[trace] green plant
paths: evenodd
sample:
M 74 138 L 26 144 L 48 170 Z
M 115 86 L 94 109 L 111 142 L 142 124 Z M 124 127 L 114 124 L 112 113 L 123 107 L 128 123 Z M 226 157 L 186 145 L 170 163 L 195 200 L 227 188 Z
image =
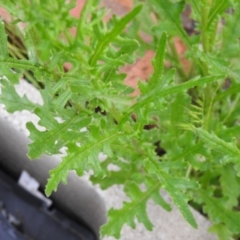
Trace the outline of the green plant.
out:
M 32 0 L 10 1 L 0 0 L 0 4 L 12 14 L 13 25 L 22 22 L 27 26 L 20 33 L 26 48 L 26 56 L 17 48 L 7 42 L 4 25 L 0 23 L 0 67 L 2 91 L 0 102 L 4 104 L 9 112 L 28 110 L 36 114 L 40 119 L 39 124 L 47 129 L 41 133 L 30 121 L 27 125 L 32 142 L 29 146 L 28 156 L 32 159 L 38 158 L 43 154 L 56 155 L 62 147 L 67 147 L 67 154 L 57 168 L 52 170 L 46 188 L 47 195 L 56 190 L 60 181 L 65 182 L 69 170 L 75 170 L 80 177 L 91 168 L 94 172 L 91 178 L 93 183 L 98 183 L 104 189 L 114 184 L 124 184 L 124 190 L 131 200 L 124 203 L 122 209 L 110 209 L 108 223 L 101 228 L 101 235 L 112 235 L 119 239 L 121 228 L 125 224 L 135 227 L 135 217 L 150 231 L 153 226 L 146 213 L 146 202 L 151 199 L 169 212 L 171 208 L 158 193 L 161 188 L 166 189 L 186 220 L 196 229 L 197 224 L 189 208 L 189 203 L 199 210 L 204 211 L 213 224 L 211 231 L 217 233 L 220 239 L 238 238 L 240 231 L 240 197 L 240 130 L 239 124 L 240 80 L 239 62 L 240 44 L 240 3 L 236 0 L 203 0 L 197 1 L 149 0 L 143 5 L 138 5 L 129 13 L 120 19 L 114 15 L 109 22 L 103 20 L 107 12 L 103 9 L 99 10 L 98 0 L 87 0 L 79 19 L 73 19 L 68 12 L 75 5 L 72 1 L 68 3 L 64 0 L 42 1 Z M 150 77 L 148 82 L 139 82 L 140 96 L 130 97 L 131 88 L 122 83 L 126 75 L 119 72 L 120 67 L 132 63 L 148 49 L 153 49 L 157 52 L 153 62 L 154 72 Z M 34 104 L 25 97 L 21 98 L 16 92 L 14 86 L 23 74 L 39 88 L 45 105 Z M 191 6 L 193 18 L 196 24 L 195 33 L 189 36 L 182 26 L 181 15 L 187 4 Z M 175 35 L 181 39 L 187 48 L 186 55 L 189 62 L 189 71 L 185 71 L 174 42 Z M 146 44 L 139 34 L 141 30 L 152 37 L 152 41 Z M 166 153 L 160 156 L 156 152 L 156 143 L 160 142 L 160 146 Z M 104 153 L 109 157 L 101 163 L 98 158 L 99 151 Z M 109 163 L 118 166 L 118 171 L 108 170 Z M 76 36 L 72 36 L 68 30 L 76 26 Z M 66 62 L 71 63 L 71 70 L 65 71 L 64 66 Z M 150 124 L 155 126 L 148 131 L 145 126 Z M 145 185 L 146 191 L 140 190 L 140 183 Z M 165 59 L 169 61 L 172 67 L 165 66 Z M 86 126 L 87 131 L 79 131 Z M 60 118 L 61 122 L 55 119 Z

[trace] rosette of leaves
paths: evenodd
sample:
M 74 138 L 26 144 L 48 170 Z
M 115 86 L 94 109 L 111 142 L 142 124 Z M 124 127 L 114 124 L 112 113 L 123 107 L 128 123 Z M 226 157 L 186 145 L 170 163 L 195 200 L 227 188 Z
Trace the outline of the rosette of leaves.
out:
M 150 231 L 153 227 L 146 210 L 146 205 L 149 198 L 169 212 L 172 208 L 161 196 L 160 189 L 165 189 L 181 212 L 183 216 L 193 227 L 198 228 L 188 203 L 204 212 L 213 223 L 212 231 L 218 234 L 220 239 L 235 237 L 240 233 L 239 197 L 240 182 L 238 177 L 240 160 L 238 114 L 239 104 L 239 75 L 238 71 L 239 31 L 233 31 L 239 24 L 239 5 L 237 1 L 204 0 L 198 1 L 148 1 L 143 5 L 138 5 L 130 12 L 121 18 L 114 16 L 107 23 L 103 20 L 106 14 L 105 9 L 99 9 L 99 2 L 95 0 L 87 0 L 78 20 L 70 17 L 69 10 L 73 8 L 73 1 L 68 3 L 64 0 L 42 1 L 13 1 L 0 1 L 0 4 L 12 14 L 13 24 L 22 22 L 26 25 L 22 32 L 27 54 L 26 60 L 11 54 L 3 22 L 0 26 L 0 68 L 2 91 L 0 102 L 4 104 L 9 112 L 28 110 L 39 116 L 39 124 L 46 129 L 40 132 L 30 121 L 26 126 L 30 132 L 29 158 L 37 160 L 42 154 L 57 155 L 64 146 L 67 150 L 67 154 L 56 168 L 51 170 L 46 189 L 46 194 L 51 195 L 61 181 L 65 183 L 69 170 L 75 170 L 80 177 L 87 171 L 93 170 L 92 182 L 99 185 L 104 189 L 116 184 L 121 184 L 130 200 L 124 203 L 122 209 L 110 209 L 108 222 L 101 229 L 101 236 L 110 235 L 119 238 L 123 225 L 127 224 L 134 228 L 136 219 Z M 128 95 L 134 90 L 124 84 L 125 74 L 120 72 L 121 66 L 134 63 L 137 55 L 149 49 L 154 49 L 156 54 L 152 62 L 154 72 L 150 77 L 148 82 L 139 82 L 140 95 L 135 97 Z M 20 97 L 14 87 L 26 70 L 37 83 L 44 103 L 40 105 L 31 102 L 26 96 Z M 196 34 L 189 36 L 182 27 L 181 15 L 187 3 L 191 5 L 192 15 L 196 23 Z M 189 72 L 184 71 L 180 57 L 175 53 L 174 36 L 181 38 L 187 48 L 187 54 L 191 67 Z M 152 36 L 152 43 L 144 43 L 138 31 L 144 31 Z M 156 153 L 155 142 L 160 142 L 165 154 L 160 156 Z M 98 157 L 100 151 L 108 156 L 103 162 Z M 110 163 L 118 166 L 118 171 L 109 170 Z M 72 36 L 69 31 L 72 27 L 76 27 L 76 35 Z M 225 79 L 230 79 L 231 86 L 224 87 Z M 67 72 L 64 63 L 70 63 L 71 67 Z M 143 17 L 148 18 L 148 28 L 144 23 Z M 145 129 L 147 124 L 152 124 L 155 128 Z M 165 59 L 170 62 L 171 67 L 166 67 Z M 234 9 L 234 14 L 229 13 L 229 9 Z M 141 185 L 146 186 L 143 192 Z M 154 20 L 148 17 L 153 15 Z

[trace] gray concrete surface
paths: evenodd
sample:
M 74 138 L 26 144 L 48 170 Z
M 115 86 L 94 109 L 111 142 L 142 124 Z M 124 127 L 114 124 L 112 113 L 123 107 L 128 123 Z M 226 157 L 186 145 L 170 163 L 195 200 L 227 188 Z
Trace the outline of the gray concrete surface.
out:
M 104 191 L 97 186 L 92 187 L 97 191 L 93 191 L 87 175 L 80 179 L 74 173 L 70 173 L 67 185 L 60 185 L 57 193 L 53 193 L 53 197 L 70 211 L 74 211 L 97 232 L 99 226 L 105 222 L 105 207 L 102 201 L 103 198 L 107 209 L 113 207 L 118 208 L 122 206 L 122 201 L 127 200 L 121 186 L 116 185 Z M 55 166 L 60 160 L 60 156 L 47 157 L 43 157 L 43 159 L 32 162 L 26 163 L 26 148 L 28 131 L 25 126 L 26 122 L 31 121 L 37 124 L 38 118 L 33 114 L 27 111 L 19 112 L 12 114 L 8 114 L 5 110 L 3 105 L 0 105 L 0 156 L 5 156 L 13 160 L 17 154 L 20 161 L 13 162 L 8 162 L 10 168 L 14 167 L 16 172 L 23 168 L 28 171 L 33 176 L 44 186 L 48 177 L 48 171 Z M 214 240 L 218 238 L 206 231 L 212 224 L 197 212 L 193 210 L 194 215 L 199 226 L 198 230 L 193 229 L 183 218 L 180 212 L 176 207 L 169 213 L 149 200 L 147 207 L 148 214 L 155 227 L 152 232 L 147 231 L 142 224 L 138 223 L 136 229 L 133 229 L 128 226 L 123 227 L 121 238 L 123 240 L 131 240 L 135 239 L 146 240 Z M 16 87 L 20 95 L 26 94 L 31 101 L 41 103 L 41 97 L 39 93 L 35 88 L 24 81 L 21 81 L 21 84 Z M 167 201 L 171 202 L 170 198 L 166 192 L 161 193 Z M 112 240 L 112 237 L 105 237 L 104 240 Z M 25 139 L 20 142 L 19 139 Z

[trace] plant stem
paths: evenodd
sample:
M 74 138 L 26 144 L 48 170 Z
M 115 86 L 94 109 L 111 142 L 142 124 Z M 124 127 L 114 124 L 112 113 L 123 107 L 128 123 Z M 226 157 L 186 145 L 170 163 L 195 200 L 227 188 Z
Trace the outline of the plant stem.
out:
M 212 4 L 212 0 L 203 0 L 202 8 L 201 21 L 201 35 L 203 50 L 206 55 L 210 50 L 210 45 L 208 29 L 207 28 L 208 24 L 208 20 L 210 9 Z M 205 115 L 204 124 L 204 128 L 207 130 L 209 127 L 210 118 L 212 107 L 213 100 L 212 93 L 212 89 L 211 84 L 208 84 L 205 89 L 204 92 L 204 117 Z M 202 68 L 204 76 L 208 76 L 208 67 L 205 62 L 202 62 Z
M 201 24 L 202 22 L 201 31 L 202 43 L 204 52 L 207 53 L 209 50 L 209 37 L 207 32 L 208 20 L 209 13 L 212 2 L 212 0 L 204 0 L 202 5 Z
M 209 126 L 211 110 L 212 110 L 212 101 L 211 92 L 211 88 L 210 84 L 208 84 L 204 91 L 204 129 L 208 130 Z
M 218 29 L 218 26 L 219 22 L 217 21 L 212 24 L 214 24 L 213 27 L 213 31 L 210 37 L 209 42 L 209 52 L 212 52 L 213 51 L 213 47 L 216 42 L 216 37 Z
M 190 175 L 192 170 L 192 165 L 190 164 L 188 164 L 188 166 L 185 177 L 188 178 L 189 178 Z
M 170 41 L 169 39 L 169 45 L 172 55 L 173 58 L 176 63 L 176 68 L 179 74 L 182 79 L 181 83 L 182 82 L 185 82 L 187 80 L 187 76 L 184 71 L 183 68 L 183 66 L 180 60 L 179 55 L 176 50 L 175 44 L 174 43 L 172 38 Z
M 212 110 L 214 101 L 214 97 L 216 94 L 220 86 L 219 84 L 215 91 L 213 90 L 211 85 L 209 84 L 208 84 L 205 94 L 209 97 L 209 101 L 207 98 L 206 102 L 204 98 L 204 110 L 205 110 L 204 112 L 206 117 L 204 123 L 204 127 L 207 131 L 209 128 L 209 126 L 211 115 Z

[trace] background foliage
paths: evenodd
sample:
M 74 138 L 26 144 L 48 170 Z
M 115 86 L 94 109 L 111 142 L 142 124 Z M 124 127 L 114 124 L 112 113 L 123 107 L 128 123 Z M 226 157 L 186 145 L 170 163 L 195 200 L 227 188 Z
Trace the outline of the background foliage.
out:
M 46 190 L 47 195 L 56 190 L 60 181 L 65 182 L 69 170 L 75 170 L 80 177 L 91 168 L 94 172 L 91 179 L 94 184 L 98 183 L 104 189 L 114 184 L 122 184 L 127 195 L 132 200 L 124 203 L 122 209 L 110 209 L 108 223 L 101 228 L 101 235 L 112 235 L 119 239 L 122 226 L 126 224 L 135 227 L 135 218 L 149 230 L 153 228 L 146 211 L 146 203 L 150 199 L 168 211 L 172 209 L 160 195 L 160 189 L 166 189 L 186 220 L 196 229 L 197 224 L 189 208 L 189 204 L 205 214 L 214 223 L 210 230 L 223 239 L 238 238 L 240 231 L 239 197 L 240 193 L 240 155 L 239 106 L 240 72 L 239 68 L 240 4 L 238 0 L 213 0 L 187 1 L 159 0 L 135 1 L 135 8 L 122 18 L 114 16 L 107 23 L 104 19 L 107 10 L 100 9 L 98 0 L 87 0 L 78 20 L 68 14 L 74 6 L 74 0 L 68 3 L 64 0 L 41 1 L 35 0 L 0 0 L 0 5 L 9 11 L 12 17 L 11 23 L 0 24 L 0 70 L 2 90 L 0 100 L 9 112 L 28 110 L 36 114 L 40 119 L 39 124 L 47 130 L 40 132 L 30 121 L 27 125 L 32 142 L 29 146 L 28 156 L 32 159 L 38 158 L 43 154 L 53 155 L 59 153 L 60 148 L 67 147 L 67 155 L 57 167 L 51 171 Z M 156 55 L 152 62 L 154 71 L 148 82 L 139 82 L 140 95 L 134 98 L 129 94 L 134 90 L 123 84 L 126 75 L 119 71 L 121 66 L 134 63 L 135 59 L 150 49 L 155 49 Z M 14 87 L 22 76 L 39 88 L 45 105 L 39 105 L 19 96 Z M 176 50 L 174 40 L 176 36 L 181 39 L 187 48 L 186 56 L 190 68 L 186 71 Z M 195 26 L 191 34 L 185 30 L 181 20 L 183 11 L 187 5 L 192 7 L 191 17 Z M 9 39 L 12 32 L 22 41 L 21 47 Z M 153 39 L 147 43 L 142 40 L 140 32 L 147 34 Z M 104 153 L 109 157 L 101 163 L 98 158 L 99 151 Z M 109 163 L 118 166 L 118 171 L 108 170 Z M 71 69 L 67 72 L 63 65 L 67 62 L 71 64 Z M 76 26 L 76 35 L 72 36 L 69 30 Z M 163 153 L 159 155 L 156 150 L 156 143 Z M 19 23 L 24 23 L 24 29 L 18 27 Z M 145 191 L 140 188 L 143 183 Z

